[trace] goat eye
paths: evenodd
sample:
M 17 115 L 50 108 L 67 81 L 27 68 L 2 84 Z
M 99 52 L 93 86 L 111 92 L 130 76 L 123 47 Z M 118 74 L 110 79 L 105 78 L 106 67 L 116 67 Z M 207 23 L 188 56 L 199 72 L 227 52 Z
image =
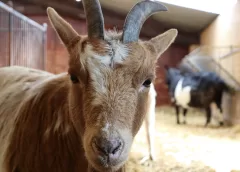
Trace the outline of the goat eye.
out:
M 143 86 L 147 87 L 151 87 L 150 86 L 152 82 L 150 79 L 147 79 L 143 84 Z
M 78 78 L 74 75 L 70 75 L 70 78 L 73 83 L 79 83 L 79 82 Z

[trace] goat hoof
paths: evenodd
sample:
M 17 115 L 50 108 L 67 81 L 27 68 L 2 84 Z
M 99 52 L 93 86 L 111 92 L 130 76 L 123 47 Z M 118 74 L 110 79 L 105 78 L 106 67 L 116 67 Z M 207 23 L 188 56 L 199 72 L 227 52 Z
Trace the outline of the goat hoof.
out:
M 142 158 L 139 162 L 139 164 L 145 166 L 149 166 L 155 161 L 155 157 L 151 155 L 147 156 L 146 156 Z
M 156 159 L 154 155 L 150 155 L 149 159 L 152 161 L 155 161 Z
M 220 124 L 218 125 L 223 126 L 224 124 L 224 122 L 222 121 L 218 123 Z
M 143 164 L 151 158 L 148 156 L 146 156 L 142 158 L 139 162 L 141 165 Z

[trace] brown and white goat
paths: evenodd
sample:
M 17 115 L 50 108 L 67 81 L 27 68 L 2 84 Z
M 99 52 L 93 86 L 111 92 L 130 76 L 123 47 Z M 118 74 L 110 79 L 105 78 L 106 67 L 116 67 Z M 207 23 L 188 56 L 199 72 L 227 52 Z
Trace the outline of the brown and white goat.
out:
M 158 58 L 169 46 L 174 41 L 178 30 L 172 29 L 147 41 L 138 41 L 141 27 L 146 19 L 155 12 L 168 10 L 159 3 L 151 1 L 142 1 L 132 8 L 126 19 L 122 33 L 105 32 L 102 11 L 98 0 L 82 0 L 86 15 L 88 30 L 88 36 L 80 36 L 64 19 L 60 17 L 54 9 L 48 7 L 47 12 L 52 25 L 69 52 L 69 72 L 56 75 L 41 71 L 22 67 L 4 67 L 0 69 L 0 172 L 68 172 L 101 171 L 105 172 L 118 171 L 124 171 L 124 165 L 127 159 L 132 142 L 140 127 L 147 111 L 149 86 L 155 77 L 155 64 Z

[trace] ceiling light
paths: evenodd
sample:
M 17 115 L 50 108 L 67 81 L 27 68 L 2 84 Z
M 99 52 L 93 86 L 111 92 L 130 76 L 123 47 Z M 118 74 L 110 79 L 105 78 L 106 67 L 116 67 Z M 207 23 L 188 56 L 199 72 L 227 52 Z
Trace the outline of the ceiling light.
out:
M 82 0 L 77 0 L 75 1 L 80 2 Z

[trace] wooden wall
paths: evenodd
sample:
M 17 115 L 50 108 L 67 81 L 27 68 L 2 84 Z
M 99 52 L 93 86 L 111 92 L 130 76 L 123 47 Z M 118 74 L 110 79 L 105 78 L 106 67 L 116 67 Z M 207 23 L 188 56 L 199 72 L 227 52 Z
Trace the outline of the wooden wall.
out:
M 201 44 L 210 46 L 219 47 L 227 47 L 231 46 L 240 47 L 240 1 L 238 0 L 237 4 L 230 10 L 226 11 L 219 15 L 213 23 L 206 29 L 202 32 L 201 37 Z M 223 108 L 224 113 L 226 118 L 232 123 L 240 123 L 240 110 L 239 106 L 240 100 L 240 93 L 237 93 L 236 95 L 230 98 L 225 96 L 223 100 L 223 104 L 227 106 L 232 108 Z M 232 55 L 225 59 L 220 61 L 220 64 L 230 73 L 234 76 L 237 81 L 240 81 L 240 53 Z M 210 53 L 217 55 L 217 48 Z M 220 54 L 221 56 L 221 51 Z
M 44 23 L 44 22 L 48 24 L 47 41 L 47 56 L 46 63 L 47 71 L 57 74 L 58 73 L 67 71 L 68 59 L 68 54 L 66 50 L 53 29 L 48 21 L 48 20 L 47 16 L 27 16 L 41 24 Z M 180 61 L 188 52 L 188 46 L 173 45 L 162 55 L 158 62 L 157 77 L 157 79 L 155 85 L 157 93 L 157 106 L 164 105 L 170 103 L 169 99 L 166 85 L 164 83 L 165 78 L 164 75 L 164 71 L 162 67 L 163 63 L 172 66 L 176 66 Z M 86 24 L 84 20 L 74 20 L 70 18 L 66 18 L 64 17 L 67 21 L 71 23 L 73 27 L 77 30 L 77 32 L 81 34 L 85 34 L 86 32 Z M 111 26 L 107 26 L 107 28 L 111 28 Z
M 47 23 L 48 24 L 47 35 L 47 50 L 46 69 L 48 71 L 57 74 L 62 72 L 66 72 L 67 71 L 68 59 L 68 54 L 63 44 L 58 37 L 56 33 L 49 22 L 48 17 L 46 16 L 27 16 L 30 18 L 41 24 L 43 23 Z M 70 18 L 66 18 L 64 17 L 77 31 L 80 34 L 85 34 L 86 32 L 86 28 L 85 21 L 81 20 L 77 20 L 77 21 Z
M 240 1 L 238 0 L 237 4 L 231 9 L 224 12 L 220 14 L 212 24 L 206 29 L 202 32 L 201 37 L 201 44 L 204 45 L 212 46 L 217 47 L 228 47 L 232 46 L 240 48 Z M 239 81 L 240 81 L 240 53 L 230 56 L 224 60 L 219 61 L 225 69 L 230 73 Z M 210 52 L 216 56 L 229 52 L 229 48 L 221 48 L 221 52 L 219 49 L 215 49 Z
M 156 72 L 157 76 L 157 78 L 155 84 L 155 88 L 157 92 L 157 101 L 156 99 L 157 106 L 163 105 L 170 104 L 170 100 L 167 87 L 165 83 L 165 71 L 163 67 L 163 65 L 168 65 L 172 67 L 176 67 L 180 62 L 184 56 L 188 54 L 188 47 L 186 46 L 176 45 L 172 45 L 167 51 L 162 54 L 158 61 L 158 67 Z
M 201 44 L 204 44 L 218 46 L 219 46 L 240 45 L 240 31 L 239 33 L 240 27 L 240 1 L 238 0 L 238 1 L 234 7 L 228 11 L 221 13 L 209 27 L 202 32 L 201 37 Z
M 9 57 L 10 56 L 9 53 L 10 55 L 9 42 L 10 42 L 9 39 L 9 32 L 1 31 L 0 34 L 1 41 L 0 42 L 0 67 L 7 66 L 10 64 Z

